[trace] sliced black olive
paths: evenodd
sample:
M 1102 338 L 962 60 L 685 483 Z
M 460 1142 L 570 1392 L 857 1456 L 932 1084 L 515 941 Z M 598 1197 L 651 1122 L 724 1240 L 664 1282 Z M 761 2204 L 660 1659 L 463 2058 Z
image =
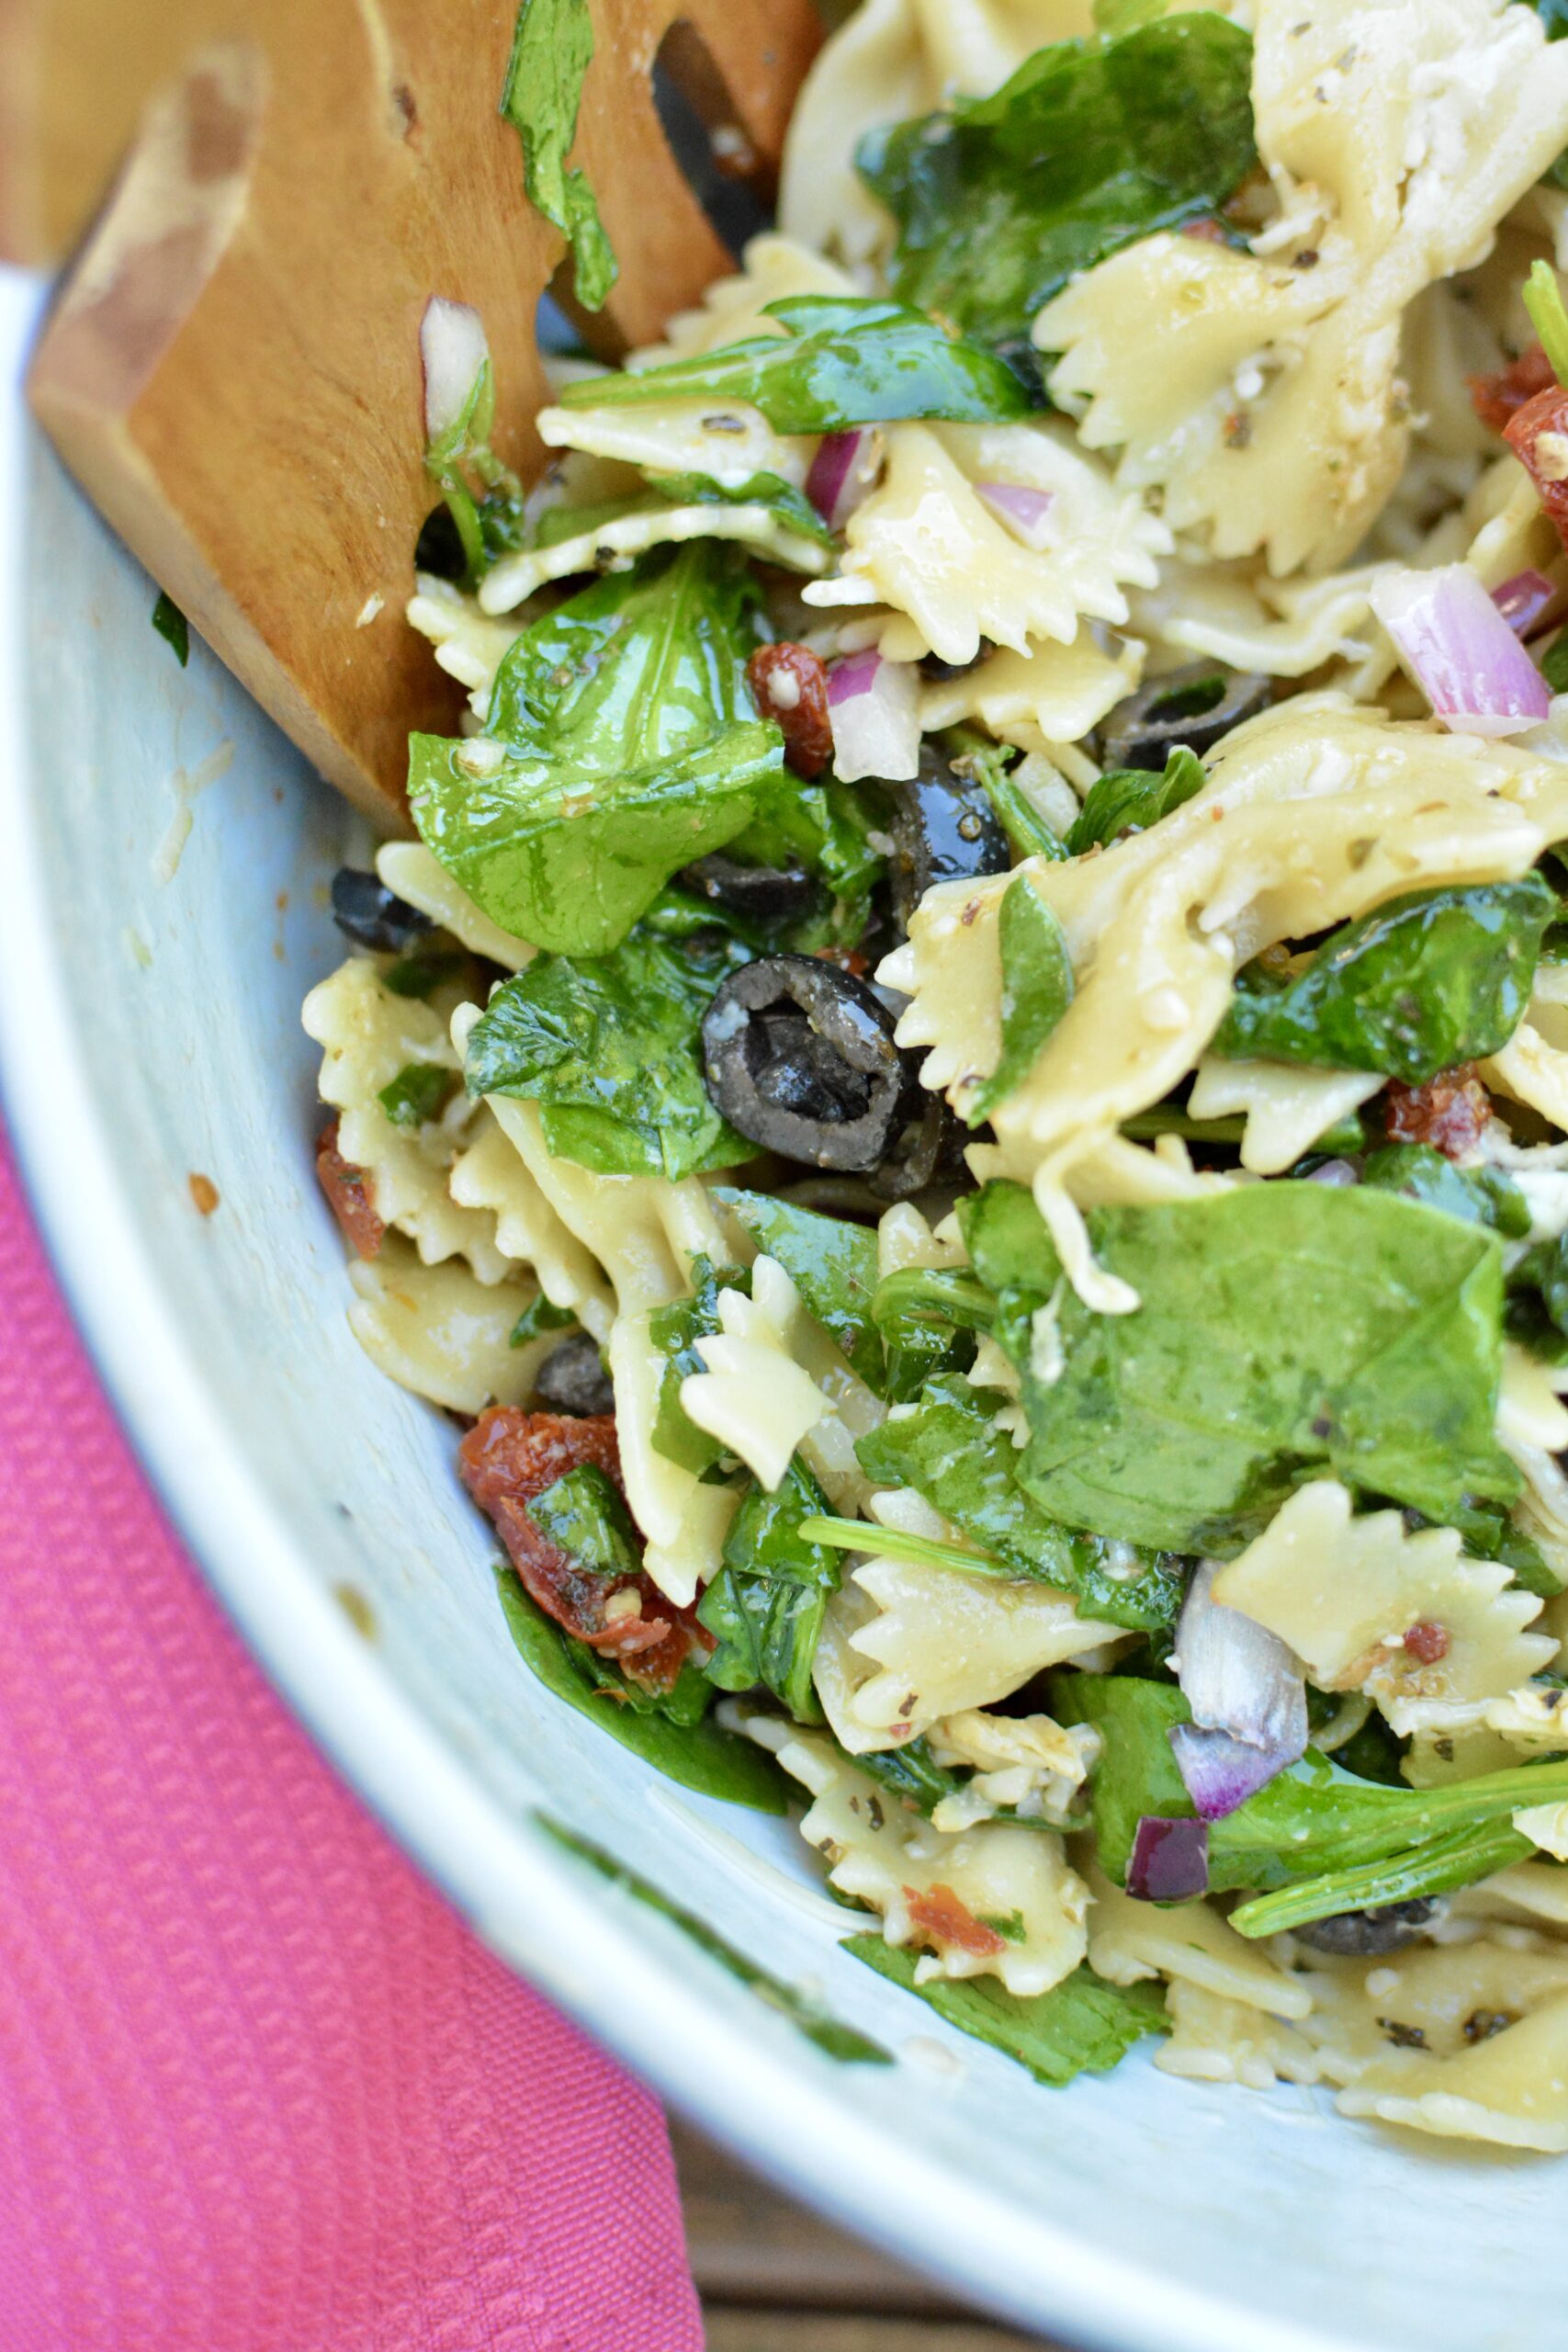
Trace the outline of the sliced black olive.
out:
M 810 956 L 786 955 L 759 959 L 728 977 L 714 997 L 703 1023 L 705 1078 L 709 1097 L 721 1116 L 747 1139 L 797 1163 L 845 1172 L 868 1172 L 879 1166 L 908 1121 L 914 1078 L 894 1044 L 895 1017 L 864 983 L 833 964 Z
M 913 1198 L 944 1179 L 958 1180 L 963 1174 L 962 1152 L 974 1138 L 940 1095 L 928 1095 L 883 1163 L 870 1180 L 871 1189 L 883 1199 L 895 1202 Z
M 559 1342 L 541 1363 L 535 1384 L 536 1396 L 551 1410 L 570 1417 L 593 1417 L 614 1413 L 615 1407 L 614 1388 L 602 1362 L 597 1343 L 588 1333 L 576 1332 Z
M 675 878 L 677 887 L 700 899 L 705 899 L 740 916 L 760 922 L 801 919 L 809 913 L 825 898 L 819 884 L 804 867 L 783 868 L 743 865 L 721 854 L 713 854 L 682 869 Z
M 983 641 L 976 654 L 967 661 L 960 662 L 948 662 L 931 652 L 921 658 L 919 666 L 922 677 L 933 683 L 947 683 L 970 673 L 993 650 L 989 644 Z
M 391 892 L 374 873 L 344 866 L 334 875 L 331 893 L 333 920 L 340 930 L 357 944 L 378 953 L 401 954 L 434 927 L 429 918 Z
M 1219 663 L 1200 662 L 1154 678 L 1112 710 L 1100 733 L 1101 763 L 1108 772 L 1129 769 L 1164 771 L 1169 752 L 1182 745 L 1202 756 L 1234 729 L 1267 707 L 1272 696 L 1272 681 L 1259 674 L 1236 673 Z
M 918 778 L 894 786 L 895 810 L 890 828 L 894 847 L 890 868 L 893 910 L 905 929 L 925 893 L 936 883 L 1005 872 L 1012 863 L 1008 841 L 982 785 L 957 774 L 929 747 L 922 751 Z
M 1435 1899 L 1418 1898 L 1374 1909 L 1353 1911 L 1316 1920 L 1293 1930 L 1299 1939 L 1314 1950 L 1339 1957 L 1375 1957 L 1390 1953 L 1417 1939 L 1445 1907 Z

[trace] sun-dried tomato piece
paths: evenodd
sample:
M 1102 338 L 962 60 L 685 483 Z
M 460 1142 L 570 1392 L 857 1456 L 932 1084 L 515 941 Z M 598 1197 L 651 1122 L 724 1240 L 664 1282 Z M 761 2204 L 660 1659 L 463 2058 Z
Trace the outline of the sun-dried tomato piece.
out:
M 373 1205 L 367 1171 L 344 1159 L 338 1149 L 339 1124 L 335 1116 L 321 1132 L 317 1144 L 316 1167 L 319 1181 L 329 1205 L 351 1247 L 363 1259 L 375 1260 L 386 1238 L 387 1227 Z
M 1446 1658 L 1451 1646 L 1451 1639 L 1447 1628 L 1436 1622 L 1423 1622 L 1413 1625 L 1404 1636 L 1404 1647 L 1410 1657 L 1424 1665 L 1435 1665 Z
M 828 765 L 833 748 L 826 668 L 819 657 L 803 644 L 785 641 L 758 648 L 748 663 L 748 680 L 761 717 L 774 720 L 784 735 L 786 763 L 795 773 L 810 780 Z
M 535 1524 L 526 1506 L 573 1469 L 592 1464 L 622 1487 L 615 1417 L 570 1417 L 495 1406 L 482 1415 L 458 1446 L 459 1470 L 472 1498 L 492 1519 L 526 1592 L 566 1633 L 617 1660 L 629 1676 L 652 1690 L 671 1689 L 694 1649 L 700 1655 L 714 1645 L 691 1609 L 674 1609 L 646 1574 L 611 1578 L 584 1570 Z
M 1538 343 L 1499 372 L 1469 378 L 1469 388 L 1472 405 L 1480 420 L 1497 433 L 1504 433 L 1514 416 L 1540 392 L 1552 389 L 1558 379 L 1542 348 Z
M 1568 546 L 1568 392 L 1551 378 L 1550 385 L 1517 411 L 1505 428 L 1505 437 L 1531 477 L 1542 508 Z
M 1387 1091 L 1387 1131 L 1390 1141 L 1429 1145 L 1452 1160 L 1462 1159 L 1473 1151 L 1493 1116 L 1492 1103 L 1472 1066 L 1464 1064 L 1441 1074 L 1418 1088 L 1392 1080 Z
M 997 1930 L 974 1916 L 949 1885 L 938 1884 L 924 1892 L 906 1886 L 903 1891 L 910 1920 L 931 1941 L 957 1948 L 977 1958 L 996 1957 L 1007 1950 L 1006 1940 Z

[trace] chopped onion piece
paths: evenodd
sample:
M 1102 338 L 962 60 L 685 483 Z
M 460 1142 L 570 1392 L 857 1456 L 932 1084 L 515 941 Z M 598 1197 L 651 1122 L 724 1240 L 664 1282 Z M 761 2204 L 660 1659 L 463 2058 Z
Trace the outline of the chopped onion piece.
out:
M 806 481 L 806 495 L 832 529 L 840 530 L 871 490 L 882 469 L 883 436 L 872 428 L 859 428 L 825 435 L 817 450 Z
M 1209 1882 L 1208 1826 L 1205 1821 L 1144 1816 L 1137 1825 L 1127 1872 L 1127 1893 L 1135 1899 L 1163 1903 L 1189 1900 L 1207 1894 Z
M 1279 1753 L 1278 1770 L 1305 1753 L 1309 1733 L 1303 1671 L 1294 1653 L 1278 1637 L 1241 1611 L 1223 1606 L 1212 1597 L 1218 1565 L 1204 1560 L 1194 1572 L 1178 1625 L 1176 1651 L 1172 1662 L 1196 1725 L 1202 1730 L 1222 1732 L 1248 1746 Z
M 1450 729 L 1495 738 L 1523 733 L 1550 716 L 1551 690 L 1478 577 L 1467 564 L 1458 564 L 1426 571 L 1404 570 L 1377 581 L 1370 593 L 1372 609 L 1393 640 L 1404 663 L 1427 695 L 1437 717 Z
M 1265 1747 L 1248 1745 L 1222 1731 L 1201 1729 L 1192 1724 L 1179 1724 L 1170 1729 L 1169 1738 L 1180 1774 L 1201 1819 L 1210 1823 L 1226 1818 L 1299 1758 L 1284 1747 Z
M 485 329 L 477 309 L 434 296 L 427 303 L 421 324 L 420 338 L 424 386 L 424 418 L 427 441 L 434 445 L 457 423 L 468 404 L 477 380 L 490 356 Z
M 1024 545 L 1036 551 L 1043 551 L 1055 543 L 1056 535 L 1048 519 L 1054 502 L 1054 492 L 1031 487 L 999 482 L 976 482 L 976 491 Z
M 1557 600 L 1560 593 L 1552 582 L 1540 571 L 1531 569 L 1519 572 L 1492 592 L 1494 604 L 1520 640 L 1528 639 L 1547 611 Z
M 920 741 L 919 672 L 915 664 L 888 662 L 869 649 L 833 664 L 829 674 L 829 706 L 834 741 L 834 772 L 843 783 L 874 776 L 890 782 L 912 780 L 919 773 Z

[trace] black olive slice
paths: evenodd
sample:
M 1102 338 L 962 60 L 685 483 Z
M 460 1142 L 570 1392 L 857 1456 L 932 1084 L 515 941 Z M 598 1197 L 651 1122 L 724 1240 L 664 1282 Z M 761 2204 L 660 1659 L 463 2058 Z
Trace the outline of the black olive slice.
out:
M 1011 861 L 1009 842 L 982 785 L 955 773 L 929 747 L 922 751 L 918 778 L 893 787 L 896 807 L 890 828 L 894 848 L 890 874 L 894 912 L 904 929 L 926 892 L 938 882 L 974 878 L 1008 870 Z
M 1417 1898 L 1379 1908 L 1354 1911 L 1318 1919 L 1293 1930 L 1299 1939 L 1315 1951 L 1341 1957 L 1374 1957 L 1392 1952 L 1418 1939 L 1445 1906 L 1431 1898 Z
M 825 895 L 816 878 L 802 867 L 774 867 L 748 865 L 716 853 L 685 867 L 675 877 L 676 886 L 695 897 L 705 899 L 738 915 L 761 922 L 800 919 L 810 913 Z
M 613 1385 L 604 1370 L 596 1341 L 586 1332 L 574 1333 L 560 1341 L 544 1359 L 535 1381 L 536 1395 L 551 1410 L 570 1417 L 594 1417 L 614 1413 L 615 1407 Z
M 333 917 L 339 930 L 357 944 L 378 953 L 401 954 L 434 927 L 430 919 L 390 891 L 374 873 L 344 866 L 334 875 L 331 891 Z
M 1101 762 L 1107 772 L 1132 769 L 1163 772 L 1170 752 L 1184 745 L 1201 757 L 1232 730 L 1267 707 L 1272 697 L 1273 681 L 1260 674 L 1237 673 L 1218 662 L 1198 662 L 1151 680 L 1112 710 L 1100 731 Z
M 728 1125 L 759 1147 L 806 1165 L 849 1173 L 866 1173 L 878 1167 L 908 1123 L 914 1080 L 894 1043 L 895 1018 L 865 984 L 837 966 L 815 957 L 785 955 L 760 959 L 728 977 L 709 1005 L 703 1025 L 705 1080 L 711 1102 Z
M 886 1159 L 870 1180 L 870 1189 L 885 1201 L 897 1202 L 913 1198 L 942 1181 L 959 1182 L 964 1176 L 963 1151 L 974 1138 L 940 1095 L 928 1095 Z

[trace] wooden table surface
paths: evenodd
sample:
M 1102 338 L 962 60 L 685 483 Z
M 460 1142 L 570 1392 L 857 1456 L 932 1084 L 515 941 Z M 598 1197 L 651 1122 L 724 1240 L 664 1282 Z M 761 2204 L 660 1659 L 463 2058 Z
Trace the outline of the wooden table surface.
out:
M 791 2202 L 687 2128 L 671 2122 L 693 2267 L 706 2319 L 708 2352 L 1066 2352 L 992 2324 L 960 2306 L 923 2279 Z

